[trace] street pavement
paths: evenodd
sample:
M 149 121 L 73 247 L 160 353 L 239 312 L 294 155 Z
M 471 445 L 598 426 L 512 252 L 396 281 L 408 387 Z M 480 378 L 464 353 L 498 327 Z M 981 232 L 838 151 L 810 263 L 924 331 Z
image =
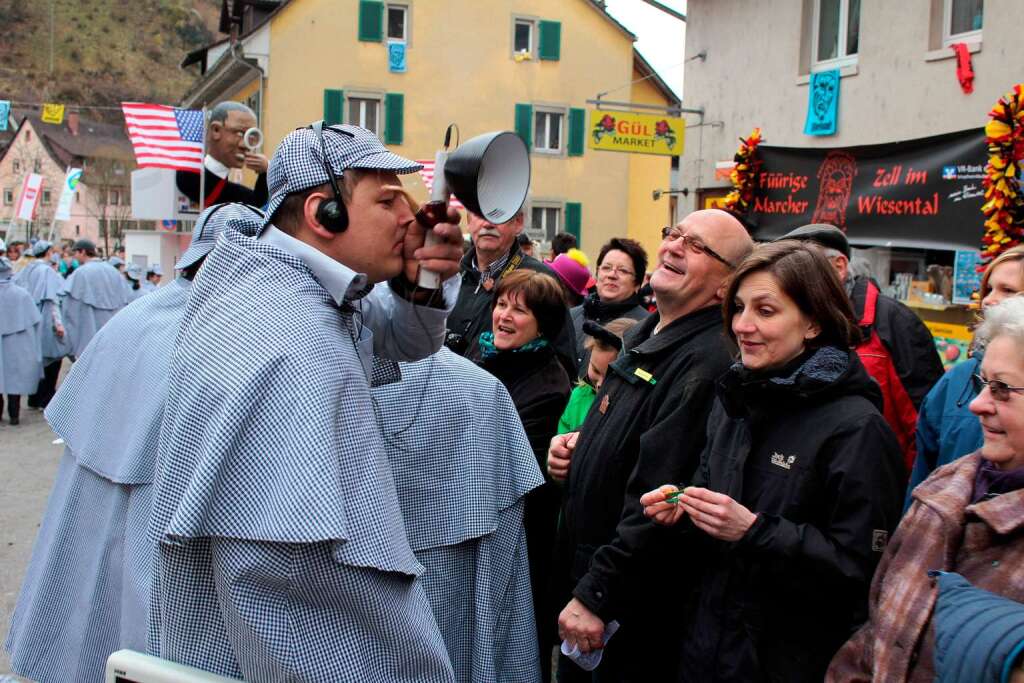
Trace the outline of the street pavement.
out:
M 28 408 L 22 398 L 21 425 L 11 427 L 5 413 L 0 420 L 0 517 L 0 627 L 0 642 L 5 639 L 16 600 L 62 452 L 63 446 L 51 443 L 57 438 L 50 429 L 41 411 Z M 9 658 L 0 646 L 0 683 L 26 680 L 10 674 Z

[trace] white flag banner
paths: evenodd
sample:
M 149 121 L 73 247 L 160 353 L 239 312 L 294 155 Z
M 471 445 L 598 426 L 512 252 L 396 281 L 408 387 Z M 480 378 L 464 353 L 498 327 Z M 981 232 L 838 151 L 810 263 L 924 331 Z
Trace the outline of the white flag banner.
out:
M 44 180 L 42 175 L 34 173 L 30 173 L 25 178 L 17 207 L 16 217 L 20 219 L 31 221 L 40 198 L 42 185 Z
M 55 220 L 61 220 L 65 221 L 70 220 L 70 212 L 78 184 L 82 174 L 82 169 L 73 168 L 69 168 L 66 175 L 63 185 L 62 193 L 59 200 L 54 217 Z

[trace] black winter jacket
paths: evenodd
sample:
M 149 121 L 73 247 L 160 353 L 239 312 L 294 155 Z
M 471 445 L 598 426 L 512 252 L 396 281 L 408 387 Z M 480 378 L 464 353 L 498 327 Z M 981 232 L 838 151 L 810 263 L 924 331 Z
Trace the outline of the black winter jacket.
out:
M 478 363 L 481 359 L 478 342 L 481 333 L 492 331 L 492 304 L 494 288 L 489 290 L 481 285 L 481 272 L 472 267 L 475 251 L 471 249 L 464 255 L 461 266 L 462 280 L 457 301 L 447 320 L 446 345 L 454 352 Z M 567 309 L 563 326 L 552 343 L 561 363 L 570 377 L 577 377 L 575 341 L 571 320 Z M 518 263 L 508 271 L 524 268 L 548 274 L 558 281 L 558 276 L 547 266 L 537 259 L 523 254 L 518 244 L 513 244 L 510 263 L 518 259 Z
M 757 376 L 736 365 L 718 382 L 718 399 L 708 424 L 708 442 L 693 483 L 730 496 L 758 515 L 754 524 L 741 541 L 730 543 L 714 540 L 685 520 L 680 525 L 691 564 L 701 567 L 685 612 L 677 620 L 685 629 L 679 672 L 681 681 L 821 681 L 833 654 L 866 618 L 868 587 L 889 535 L 898 523 L 901 509 L 902 456 L 894 436 L 879 411 L 881 395 L 854 352 L 827 347 L 807 353 L 773 377 Z
M 931 333 L 922 321 L 911 309 L 892 297 L 879 294 L 876 306 L 876 316 L 874 328 L 891 355 L 894 367 L 915 409 L 919 410 L 926 395 L 945 372 Z M 858 277 L 854 280 L 851 301 L 857 322 L 862 319 L 864 312 L 868 278 Z
M 678 589 L 679 567 L 672 562 L 675 532 L 652 524 L 642 513 L 638 496 L 665 481 L 688 480 L 698 464 L 705 440 L 706 421 L 713 403 L 715 380 L 729 367 L 731 346 L 723 340 L 721 308 L 713 306 L 680 318 L 651 336 L 661 317 L 655 312 L 627 332 L 623 347 L 629 349 L 610 365 L 607 376 L 583 425 L 572 459 L 566 490 L 558 548 L 558 601 L 561 608 L 573 595 L 606 622 L 617 619 L 622 627 L 609 646 L 605 659 L 627 660 L 627 668 L 643 679 L 642 665 L 665 675 L 664 666 L 675 666 L 675 642 L 654 644 L 648 619 L 661 619 L 657 613 L 664 605 L 651 605 L 651 599 L 671 602 Z M 668 656 L 668 664 L 657 661 Z
M 643 306 L 639 295 L 634 295 L 622 302 L 609 304 L 601 301 L 595 290 L 588 295 L 582 304 L 569 310 L 571 316 L 574 330 L 579 377 L 583 378 L 587 376 L 590 354 L 584 347 L 586 336 L 583 330 L 584 321 L 591 320 L 602 325 L 618 318 L 630 318 L 638 321 L 648 317 L 649 313 Z

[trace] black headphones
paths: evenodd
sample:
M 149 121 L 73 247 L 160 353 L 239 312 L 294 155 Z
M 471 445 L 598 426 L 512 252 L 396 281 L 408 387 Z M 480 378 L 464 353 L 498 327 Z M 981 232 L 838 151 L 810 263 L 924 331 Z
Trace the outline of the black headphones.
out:
M 324 120 L 315 121 L 310 127 L 316 132 L 319 139 L 322 153 L 322 159 L 334 197 L 321 202 L 317 208 L 316 215 L 317 221 L 332 233 L 341 233 L 347 229 L 349 221 L 345 205 L 333 171 L 328 161 L 324 136 Z M 351 133 L 328 126 L 327 129 L 339 134 L 355 137 Z

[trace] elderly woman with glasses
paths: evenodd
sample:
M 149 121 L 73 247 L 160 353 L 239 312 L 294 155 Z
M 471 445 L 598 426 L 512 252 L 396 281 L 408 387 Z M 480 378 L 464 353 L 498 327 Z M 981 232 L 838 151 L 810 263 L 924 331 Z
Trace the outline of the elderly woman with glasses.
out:
M 978 373 L 973 378 L 977 394 L 969 408 L 980 420 L 984 442 L 980 449 L 938 469 L 913 491 L 913 501 L 882 558 L 872 584 L 869 621 L 842 648 L 832 662 L 828 676 L 829 681 L 936 681 L 936 635 L 933 615 L 938 590 L 927 572 L 935 570 L 959 573 L 975 586 L 1018 602 L 1024 602 L 1024 298 L 1013 297 L 987 310 L 975 337 L 985 351 Z M 990 680 L 979 673 L 972 680 Z M 1006 672 L 1014 662 L 1004 662 Z
M 678 568 L 690 594 L 666 611 L 661 628 L 682 628 L 680 681 L 821 681 L 832 655 L 866 617 L 869 582 L 889 534 L 898 521 L 902 495 L 903 467 L 898 443 L 881 413 L 881 393 L 850 346 L 858 335 L 849 301 L 833 268 L 819 248 L 792 240 L 760 245 L 737 268 L 723 299 L 725 333 L 739 348 L 739 360 L 717 381 L 716 400 L 707 423 L 707 441 L 692 481 L 659 487 L 640 498 L 646 515 L 663 525 L 677 525 L 684 563 Z
M 587 320 L 602 326 L 618 318 L 641 320 L 649 314 L 644 306 L 639 293 L 647 266 L 648 258 L 644 248 L 635 240 L 624 238 L 613 238 L 602 247 L 598 255 L 596 273 L 596 285 L 580 305 L 573 307 L 570 312 L 575 330 L 577 349 L 577 357 L 581 379 L 586 377 L 590 354 L 584 344 L 586 337 L 583 327 Z

